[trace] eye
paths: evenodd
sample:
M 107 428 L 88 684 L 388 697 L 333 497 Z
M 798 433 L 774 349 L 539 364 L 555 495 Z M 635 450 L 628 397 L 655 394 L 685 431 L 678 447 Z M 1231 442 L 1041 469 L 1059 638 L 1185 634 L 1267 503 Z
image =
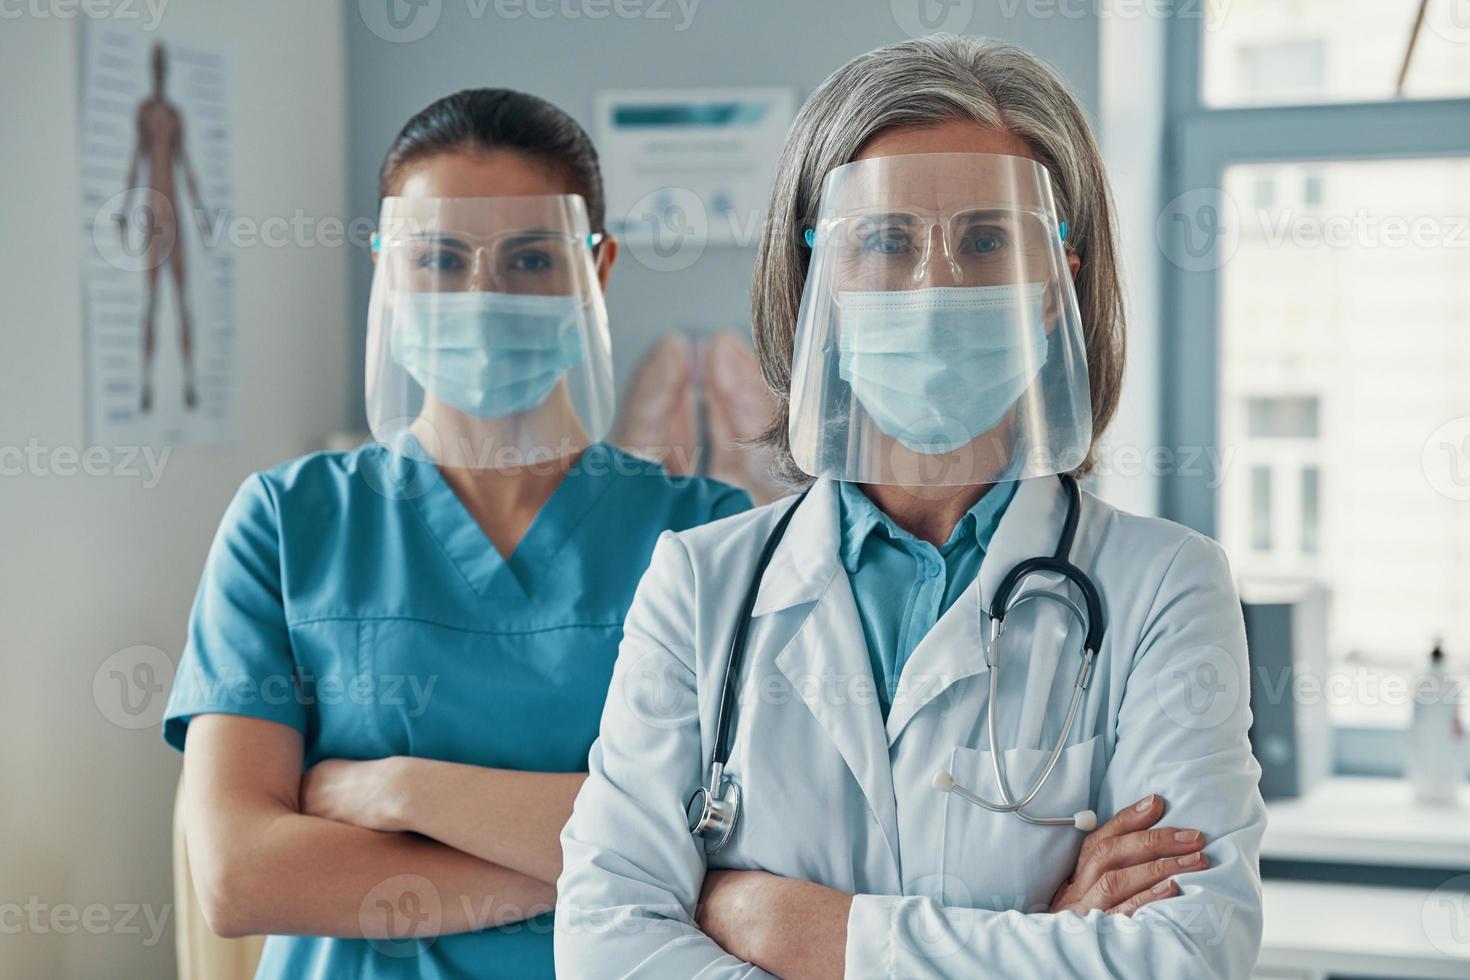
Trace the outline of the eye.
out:
M 885 256 L 901 255 L 911 250 L 912 246 L 911 238 L 906 230 L 895 226 L 889 226 L 871 231 L 862 238 L 861 245 L 862 251 Z
M 972 228 L 967 234 L 963 244 L 964 250 L 980 254 L 987 254 L 995 252 L 1009 245 L 1009 237 L 1003 229 L 992 227 Z
M 462 271 L 466 268 L 463 256 L 455 251 L 439 248 L 431 248 L 424 251 L 420 256 L 418 266 L 425 270 L 438 273 L 446 273 Z
M 555 264 L 551 256 L 543 250 L 525 249 L 511 256 L 507 264 L 507 268 L 513 271 L 524 272 L 534 272 L 547 271 L 553 268 Z

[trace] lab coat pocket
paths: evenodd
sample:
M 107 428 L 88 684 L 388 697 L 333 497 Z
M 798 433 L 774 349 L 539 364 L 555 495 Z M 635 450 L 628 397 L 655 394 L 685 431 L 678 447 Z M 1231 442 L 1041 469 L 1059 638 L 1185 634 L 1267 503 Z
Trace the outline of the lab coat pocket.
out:
M 1071 826 L 1040 826 L 1024 822 L 1017 814 L 992 812 L 950 793 L 946 803 L 943 840 L 943 899 L 946 905 L 1030 912 L 1045 910 L 1058 886 L 1072 873 L 1085 833 Z M 1046 818 L 1068 816 L 1091 807 L 1098 737 L 1066 747 L 1040 792 L 1026 808 L 1027 814 Z M 953 750 L 950 770 L 959 784 L 990 801 L 1001 801 L 990 752 L 959 746 Z M 1050 755 L 1050 750 L 1014 748 L 1002 750 L 1005 773 L 1014 800 L 1028 791 Z

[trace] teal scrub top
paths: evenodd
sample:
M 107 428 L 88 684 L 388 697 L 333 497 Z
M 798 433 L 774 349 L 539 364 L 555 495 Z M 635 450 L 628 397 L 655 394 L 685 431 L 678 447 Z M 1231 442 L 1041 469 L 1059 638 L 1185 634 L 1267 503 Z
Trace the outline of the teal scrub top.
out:
M 740 512 L 752 505 L 745 492 L 702 478 L 672 478 L 660 467 L 600 443 L 587 450 L 544 505 L 509 560 L 503 560 L 435 467 L 370 444 L 351 452 L 310 455 L 247 479 L 228 509 L 209 553 L 164 721 L 164 739 L 182 751 L 189 721 L 202 712 L 267 718 L 303 733 L 306 767 L 326 758 L 367 759 L 405 755 L 490 767 L 549 772 L 586 771 L 628 608 L 659 534 Z M 268 938 L 258 978 L 526 978 L 554 976 L 550 914 L 502 928 L 402 942 L 287 936 Z
M 842 562 L 847 573 L 865 637 L 882 715 L 886 721 L 906 661 L 923 638 L 975 578 L 992 537 L 1018 485 L 1015 481 L 997 483 L 959 520 L 944 546 L 938 548 L 903 529 L 877 507 L 855 483 L 839 483 Z

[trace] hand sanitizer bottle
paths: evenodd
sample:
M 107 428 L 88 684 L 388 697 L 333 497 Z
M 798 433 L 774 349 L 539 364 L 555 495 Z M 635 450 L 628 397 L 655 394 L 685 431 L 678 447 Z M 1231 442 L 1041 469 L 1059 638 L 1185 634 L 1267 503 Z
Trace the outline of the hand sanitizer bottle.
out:
M 1411 724 L 1407 770 L 1417 802 L 1432 805 L 1451 805 L 1456 802 L 1465 764 L 1461 751 L 1463 733 L 1458 716 L 1458 706 L 1454 690 L 1445 675 L 1444 653 L 1437 642 L 1431 654 L 1429 665 L 1416 681 L 1413 717 Z

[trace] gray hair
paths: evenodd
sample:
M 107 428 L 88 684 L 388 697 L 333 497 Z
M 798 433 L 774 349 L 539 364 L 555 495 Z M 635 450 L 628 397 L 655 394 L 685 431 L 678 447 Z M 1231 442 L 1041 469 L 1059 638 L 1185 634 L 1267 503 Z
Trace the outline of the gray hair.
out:
M 788 429 L 794 333 L 810 256 L 800 242 L 805 228 L 814 225 L 821 183 L 829 171 L 850 161 L 873 136 L 887 129 L 969 119 L 1020 138 L 1051 175 L 1058 212 L 1068 223 L 1067 248 L 1081 259 L 1076 284 L 1088 366 L 1094 439 L 1104 431 L 1117 406 L 1125 356 L 1124 317 L 1111 199 L 1101 155 L 1080 104 L 1053 72 L 1034 55 L 1015 45 L 990 39 L 940 34 L 888 45 L 859 56 L 837 70 L 808 99 L 795 120 L 781 156 L 754 273 L 752 299 L 755 348 L 764 378 L 777 401 L 774 419 L 759 441 L 773 452 L 775 476 L 794 485 L 808 481 L 792 459 Z M 1095 463 L 1091 448 L 1074 473 L 1084 476 Z

